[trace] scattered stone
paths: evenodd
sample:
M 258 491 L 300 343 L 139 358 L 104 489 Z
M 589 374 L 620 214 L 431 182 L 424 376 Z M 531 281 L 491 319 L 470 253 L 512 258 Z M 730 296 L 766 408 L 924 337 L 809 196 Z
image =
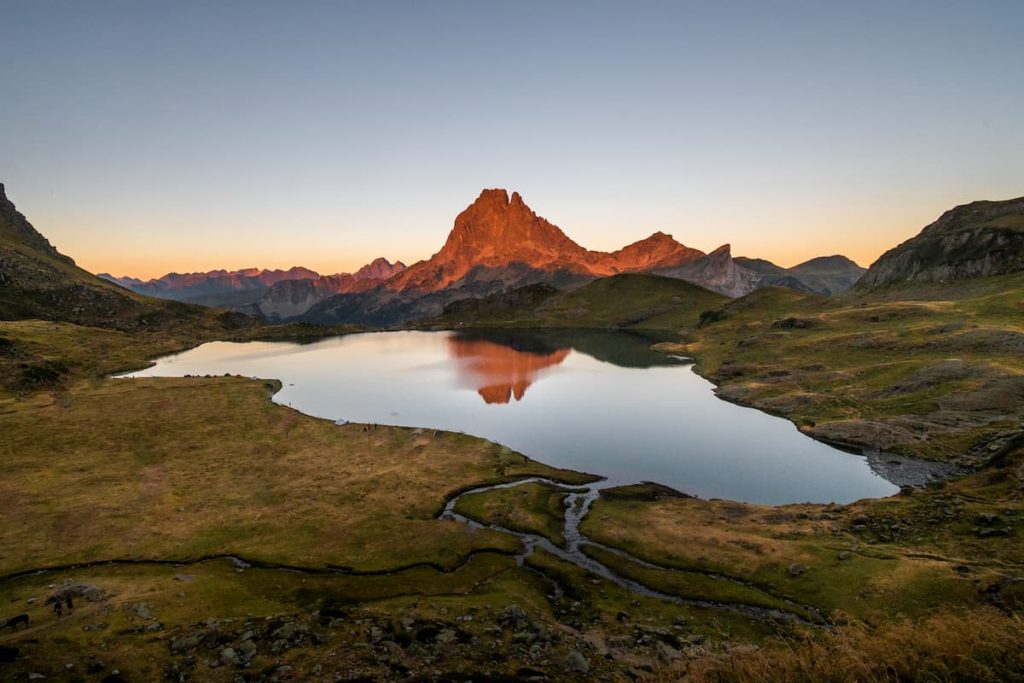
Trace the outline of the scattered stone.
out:
M 1009 528 L 985 528 L 977 530 L 977 537 L 983 539 L 997 537 L 1004 537 L 1009 535 Z
M 177 574 L 173 577 L 175 581 L 183 582 L 187 582 L 195 580 L 196 576 L 191 574 Z
M 590 667 L 588 660 L 578 651 L 574 650 L 569 653 L 565 663 L 565 667 L 568 671 L 580 673 L 585 675 L 589 673 Z
M 658 642 L 658 653 L 661 658 L 669 661 L 673 661 L 681 658 L 682 654 L 678 649 L 664 642 Z
M 978 514 L 976 520 L 979 525 L 987 526 L 991 526 L 1001 521 L 998 515 L 991 513 L 982 513 Z
M 230 647 L 225 647 L 220 651 L 219 656 L 221 662 L 227 666 L 237 666 L 241 660 L 236 650 Z
M 849 551 L 842 551 L 837 555 L 837 559 L 844 562 L 852 559 L 852 553 Z
M 808 568 L 801 564 L 797 563 L 791 563 L 788 568 L 788 572 L 791 577 L 797 577 L 804 574 Z
M 40 673 L 34 672 L 30 672 L 28 675 L 28 680 L 32 681 L 33 680 L 42 680 L 46 678 L 46 676 Z

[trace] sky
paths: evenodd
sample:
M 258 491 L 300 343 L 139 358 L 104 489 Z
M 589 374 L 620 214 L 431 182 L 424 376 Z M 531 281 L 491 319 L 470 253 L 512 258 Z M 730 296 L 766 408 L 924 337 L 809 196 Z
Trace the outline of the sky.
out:
M 415 263 L 440 249 L 456 217 L 486 186 L 518 190 L 533 209 L 590 249 L 612 250 L 661 230 L 702 251 L 731 242 L 734 255 L 764 257 L 786 267 L 815 256 L 842 253 L 866 265 L 958 203 L 1024 196 L 1024 3 L 991 1 L 705 2 L 196 2 L 0 0 L 0 177 L 12 202 L 60 249 L 91 271 L 147 277 L 218 268 L 306 266 L 325 273 L 350 271 L 379 256 Z

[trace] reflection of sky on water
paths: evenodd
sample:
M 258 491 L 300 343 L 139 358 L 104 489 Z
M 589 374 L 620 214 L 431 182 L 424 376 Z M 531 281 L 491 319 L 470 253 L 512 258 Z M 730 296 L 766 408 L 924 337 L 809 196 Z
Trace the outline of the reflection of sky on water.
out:
M 160 360 L 154 367 L 131 376 L 218 375 L 228 373 L 281 380 L 285 386 L 274 399 L 314 416 L 351 421 L 451 429 L 491 439 L 546 463 L 607 476 L 612 484 L 652 480 L 695 495 L 767 503 L 849 501 L 892 494 L 897 488 L 872 472 L 863 457 L 845 453 L 801 435 L 788 421 L 723 401 L 712 394 L 712 385 L 685 366 L 646 351 L 646 344 L 623 336 L 591 334 L 575 343 L 567 333 L 552 341 L 503 332 L 499 339 L 467 337 L 446 332 L 395 332 L 346 336 L 304 345 L 275 342 L 240 344 L 216 342 Z

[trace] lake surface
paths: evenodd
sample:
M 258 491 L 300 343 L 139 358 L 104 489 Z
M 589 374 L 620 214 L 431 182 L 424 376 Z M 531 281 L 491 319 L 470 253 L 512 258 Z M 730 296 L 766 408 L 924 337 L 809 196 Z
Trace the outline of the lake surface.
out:
M 652 340 L 628 334 L 593 332 L 409 332 L 356 334 L 304 344 L 279 342 L 211 343 L 157 361 L 154 367 L 123 376 L 132 377 L 236 374 L 281 380 L 285 386 L 273 399 L 307 414 L 329 419 L 460 431 L 497 441 L 542 462 L 608 477 L 608 485 L 654 481 L 693 495 L 771 504 L 798 502 L 844 502 L 896 493 L 897 487 L 872 471 L 864 457 L 843 452 L 802 435 L 790 422 L 716 398 L 712 384 L 695 374 L 685 361 L 648 350 Z

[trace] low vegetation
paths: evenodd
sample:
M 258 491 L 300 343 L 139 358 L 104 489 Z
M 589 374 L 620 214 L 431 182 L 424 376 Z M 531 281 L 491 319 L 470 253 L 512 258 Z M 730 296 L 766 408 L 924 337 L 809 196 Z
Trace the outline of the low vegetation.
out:
M 305 337 L 303 328 L 221 329 L 214 323 L 177 332 L 121 330 L 35 320 L 0 322 L 0 598 L 7 618 L 25 612 L 31 625 L 0 633 L 0 674 L 15 681 L 37 672 L 53 680 L 450 680 L 571 679 L 733 681 L 1021 681 L 1021 612 L 1024 607 L 1024 554 L 1018 541 L 1024 510 L 1024 439 L 1020 438 L 1021 318 L 1020 276 L 974 281 L 954 300 L 939 286 L 828 300 L 770 288 L 736 301 L 673 302 L 659 279 L 624 278 L 560 300 L 548 299 L 527 316 L 504 319 L 512 327 L 592 305 L 580 319 L 595 326 L 640 326 L 684 335 L 662 348 L 696 357 L 699 371 L 719 381 L 722 396 L 785 415 L 817 437 L 977 465 L 974 474 L 886 499 L 845 505 L 760 506 L 691 498 L 647 483 L 611 491 L 596 501 L 582 528 L 596 543 L 584 551 L 622 576 L 685 601 L 681 604 L 631 592 L 537 548 L 517 565 L 518 539 L 436 518 L 448 499 L 467 488 L 534 475 L 580 485 L 591 477 L 544 466 L 495 444 L 461 434 L 357 424 L 339 426 L 272 403 L 276 383 L 234 377 L 113 380 L 105 376 L 210 338 Z M 458 512 L 480 521 L 543 535 L 560 544 L 565 491 L 542 483 L 463 496 Z M 74 595 L 74 611 L 57 619 L 47 598 Z M 653 302 L 640 321 L 623 315 L 628 298 Z
M 974 280 L 952 288 L 937 285 L 896 288 L 866 294 L 859 292 L 828 300 L 781 289 L 763 289 L 705 313 L 698 328 L 688 334 L 684 343 L 667 348 L 697 358 L 697 371 L 716 382 L 720 397 L 790 418 L 802 430 L 819 439 L 856 448 L 869 448 L 977 467 L 1004 448 L 1024 421 L 1024 274 Z
M 689 327 L 696 323 L 701 312 L 724 303 L 728 298 L 683 280 L 635 272 L 598 279 L 577 288 L 561 291 L 545 285 L 533 285 L 484 299 L 460 301 L 450 305 L 442 316 L 427 324 L 432 326 L 487 327 L 554 327 L 651 330 L 672 330 Z

